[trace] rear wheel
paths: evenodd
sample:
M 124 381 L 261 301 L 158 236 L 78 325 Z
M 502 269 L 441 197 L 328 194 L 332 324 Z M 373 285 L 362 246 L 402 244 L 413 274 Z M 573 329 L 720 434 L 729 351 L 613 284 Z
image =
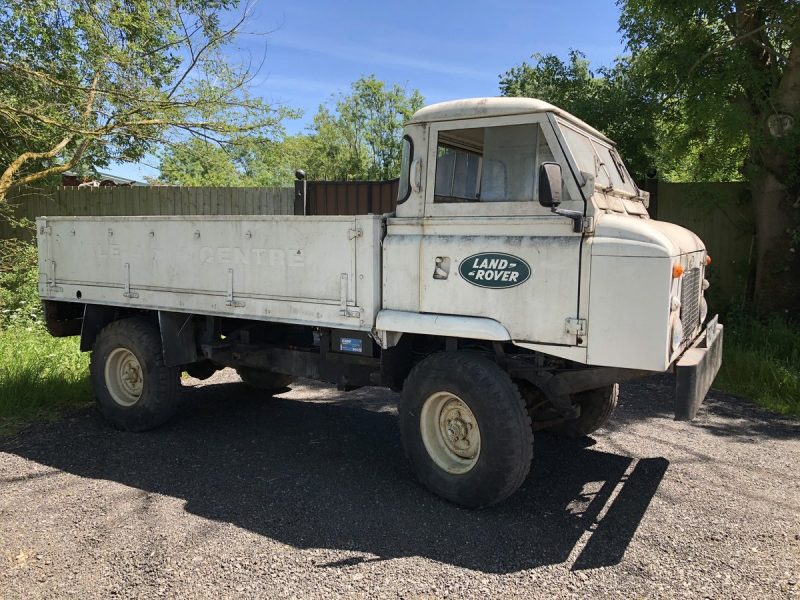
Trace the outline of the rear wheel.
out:
M 130 318 L 111 323 L 100 332 L 94 344 L 90 364 L 90 376 L 98 408 L 108 422 L 117 428 L 130 431 L 141 431 L 157 427 L 171 418 L 179 406 L 180 368 L 164 366 L 160 334 L 156 325 L 142 318 Z
M 530 412 L 534 430 L 541 430 L 558 435 L 575 438 L 592 434 L 606 424 L 618 404 L 619 392 L 619 385 L 615 384 L 578 393 L 572 396 L 572 403 L 580 408 L 580 416 L 573 419 L 564 419 L 560 417 L 558 411 L 536 387 L 526 382 L 520 382 L 519 386 Z
M 235 369 L 243 382 L 253 388 L 269 392 L 276 392 L 284 390 L 294 381 L 294 377 L 272 371 L 242 367 Z
M 613 385 L 582 392 L 574 395 L 573 401 L 580 406 L 580 416 L 576 419 L 567 420 L 546 430 L 570 437 L 581 437 L 593 433 L 604 426 L 610 418 L 618 403 L 619 395 L 619 384 L 611 384 Z
M 413 369 L 404 385 L 400 408 L 400 428 L 406 453 L 416 474 L 423 484 L 435 493 L 455 503 L 472 508 L 484 507 L 501 501 L 518 489 L 529 472 L 533 451 L 533 438 L 527 411 L 517 389 L 507 374 L 491 360 L 470 354 L 453 352 L 430 355 Z

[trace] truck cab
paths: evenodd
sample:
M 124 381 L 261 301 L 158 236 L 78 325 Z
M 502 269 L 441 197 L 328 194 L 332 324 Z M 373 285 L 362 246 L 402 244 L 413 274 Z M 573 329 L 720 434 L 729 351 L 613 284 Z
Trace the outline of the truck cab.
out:
M 584 122 L 548 103 L 528 98 L 480 98 L 434 104 L 417 112 L 405 129 L 403 162 L 397 210 L 388 220 L 383 259 L 383 313 L 379 314 L 378 327 L 392 330 L 394 321 L 410 320 L 406 313 L 451 315 L 479 319 L 493 320 L 516 346 L 588 365 L 664 372 L 697 336 L 707 314 L 704 271 L 709 258 L 701 239 L 685 228 L 651 219 L 647 213 L 649 194 L 637 187 L 612 141 Z M 548 172 L 558 174 L 558 206 L 549 205 L 540 195 Z M 472 321 L 472 326 L 494 330 L 489 324 Z

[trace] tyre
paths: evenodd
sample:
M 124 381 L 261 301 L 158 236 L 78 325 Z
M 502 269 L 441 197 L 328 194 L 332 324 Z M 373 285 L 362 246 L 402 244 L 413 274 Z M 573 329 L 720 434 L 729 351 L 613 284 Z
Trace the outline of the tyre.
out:
M 586 391 L 574 395 L 573 399 L 580 407 L 580 416 L 576 419 L 566 420 L 545 430 L 549 432 L 574 438 L 590 435 L 605 425 L 618 404 L 619 392 L 619 384 L 613 385 Z
M 240 367 L 235 370 L 244 383 L 256 389 L 263 390 L 269 392 L 275 392 L 285 389 L 294 381 L 294 377 L 272 371 L 266 370 L 255 369 L 244 367 Z
M 415 366 L 406 380 L 401 396 L 399 421 L 404 449 L 414 471 L 421 482 L 433 492 L 457 504 L 471 508 L 482 508 L 503 500 L 519 488 L 529 471 L 533 453 L 533 436 L 526 407 L 515 385 L 507 374 L 491 360 L 472 354 L 454 352 L 431 355 Z
M 142 431 L 162 425 L 174 415 L 179 405 L 180 377 L 181 368 L 164 366 L 160 334 L 156 325 L 142 318 L 129 318 L 108 324 L 99 334 L 92 350 L 90 365 L 90 376 L 98 408 L 107 421 L 116 428 L 129 431 Z

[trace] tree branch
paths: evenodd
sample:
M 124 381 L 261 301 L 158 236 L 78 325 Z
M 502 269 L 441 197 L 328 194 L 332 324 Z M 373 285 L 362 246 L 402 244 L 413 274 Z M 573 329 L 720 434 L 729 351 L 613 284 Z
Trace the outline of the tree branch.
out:
M 12 187 L 16 187 L 42 179 L 54 174 L 58 174 L 68 170 L 77 164 L 90 143 L 90 139 L 86 139 L 81 142 L 70 160 L 66 163 L 38 171 L 15 179 L 14 177 L 27 161 L 34 160 L 39 160 L 55 158 L 74 138 L 74 134 L 70 133 L 64 137 L 48 151 L 42 152 L 24 152 L 12 161 L 0 177 L 0 202 L 4 201 L 7 193 Z M 84 120 L 91 116 L 93 106 L 96 96 L 96 87 L 100 76 L 96 74 L 86 101 L 83 113 Z
M 190 63 L 179 77 L 177 81 L 167 94 L 168 99 L 172 97 L 195 67 L 200 59 L 207 50 L 215 46 L 220 42 L 229 37 L 234 36 L 247 18 L 247 8 L 244 9 L 240 18 L 233 26 L 217 35 L 208 39 L 205 44 L 196 51 L 192 47 L 189 43 L 191 60 Z M 182 25 L 183 21 L 181 17 Z
M 780 82 L 775 96 L 779 108 L 788 112 L 794 116 L 796 121 L 800 121 L 800 42 L 795 42 L 790 49 L 789 56 Z M 796 127 L 800 126 L 800 123 L 796 123 Z

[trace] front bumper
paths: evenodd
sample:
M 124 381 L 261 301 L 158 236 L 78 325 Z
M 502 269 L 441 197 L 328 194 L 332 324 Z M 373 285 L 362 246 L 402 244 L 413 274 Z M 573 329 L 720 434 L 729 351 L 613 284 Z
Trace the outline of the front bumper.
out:
M 723 325 L 718 323 L 718 316 L 715 316 L 674 364 L 675 384 L 675 420 L 688 421 L 693 420 L 720 368 L 722 360 L 723 336 Z

